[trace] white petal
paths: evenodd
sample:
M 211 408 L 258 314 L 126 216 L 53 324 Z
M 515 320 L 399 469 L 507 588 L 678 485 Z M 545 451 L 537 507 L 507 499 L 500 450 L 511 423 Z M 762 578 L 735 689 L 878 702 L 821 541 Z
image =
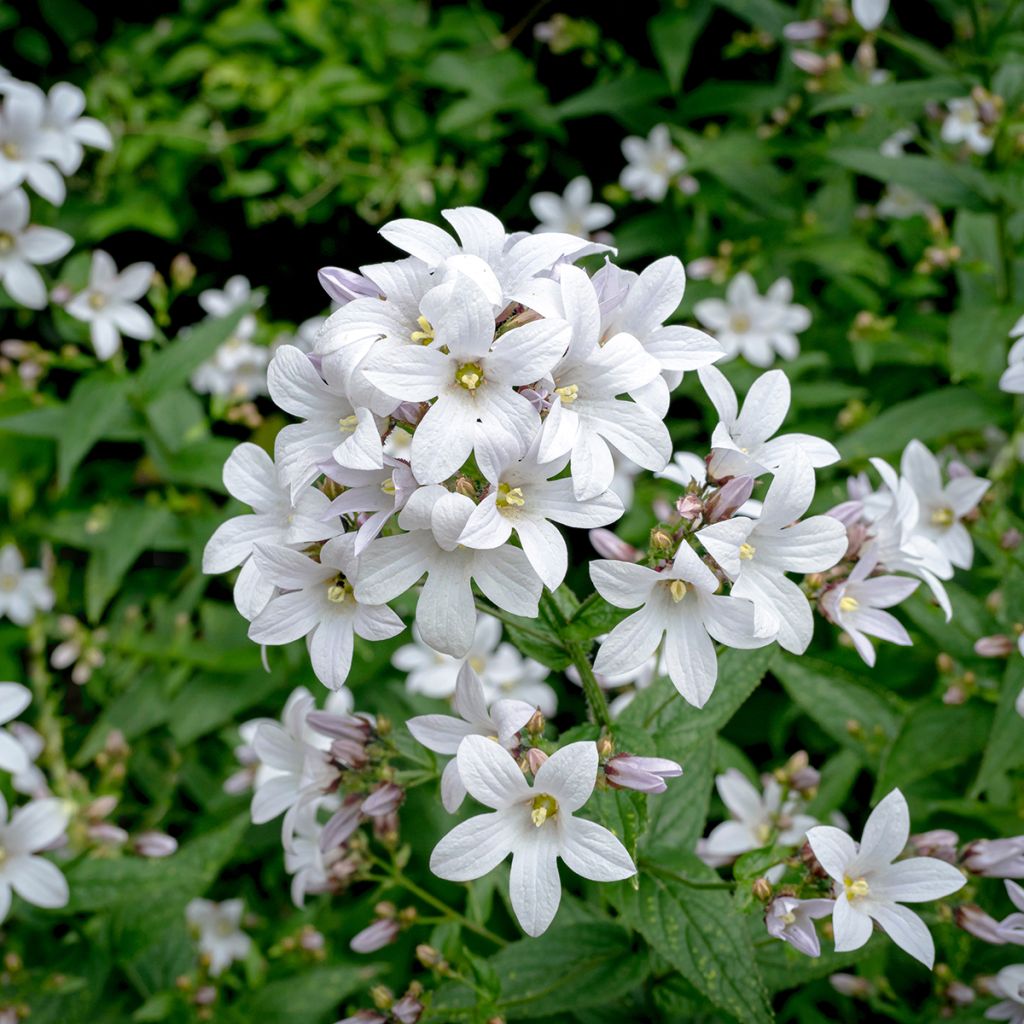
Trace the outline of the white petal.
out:
M 598 758 L 596 744 L 587 740 L 568 744 L 556 751 L 538 769 L 534 782 L 534 791 L 550 793 L 570 813 L 576 811 L 585 804 L 593 791 L 597 776 Z
M 871 897 L 883 900 L 905 902 L 925 902 L 942 898 L 956 892 L 966 884 L 966 877 L 957 867 L 936 858 L 918 857 L 899 861 L 885 868 L 871 884 Z
M 469 560 L 461 550 L 435 560 L 432 564 L 418 601 L 416 613 L 416 625 L 424 642 L 438 652 L 461 658 L 468 653 L 472 645 L 476 619 L 476 611 L 468 570 Z
M 835 942 L 835 951 L 844 952 L 859 949 L 869 941 L 873 930 L 871 918 L 864 912 L 851 906 L 844 892 L 836 899 L 832 920 Z
M 442 773 L 440 789 L 442 804 L 447 812 L 454 813 L 458 810 L 465 798 L 467 792 L 459 774 L 457 759 L 453 758 L 445 767 Z
M 912 911 L 896 904 L 882 904 L 872 901 L 868 912 L 882 927 L 895 944 L 930 969 L 934 966 L 935 949 L 932 937 L 922 920 Z
M 843 831 L 832 826 L 817 826 L 807 831 L 807 838 L 815 857 L 831 878 L 842 883 L 847 868 L 857 855 L 857 846 L 853 839 Z
M 463 738 L 475 732 L 474 726 L 460 719 L 445 715 L 424 715 L 409 719 L 406 724 L 410 732 L 417 741 L 434 752 L 447 755 L 455 755 Z
M 33 801 L 16 809 L 6 830 L 4 841 L 8 854 L 25 854 L 34 852 L 50 845 L 64 833 L 68 819 L 68 814 L 62 801 L 55 798 L 47 798 Z
M 854 870 L 864 873 L 869 870 L 887 867 L 903 850 L 909 838 L 910 824 L 909 811 L 906 800 L 899 789 L 894 789 L 874 808 L 865 825 Z
M 301 590 L 279 595 L 271 599 L 264 609 L 253 619 L 248 632 L 249 638 L 258 644 L 277 645 L 289 643 L 310 633 L 321 622 L 322 604 L 320 597 L 306 590 Z
M 653 587 L 659 580 L 659 574 L 652 569 L 629 562 L 612 560 L 595 560 L 590 563 L 590 575 L 596 589 L 605 600 L 619 608 L 635 608 L 647 601 Z
M 520 835 L 519 825 L 514 816 L 501 812 L 477 815 L 458 825 L 437 844 L 430 857 L 430 870 L 439 877 L 451 881 L 466 881 L 481 877 L 502 862 L 512 850 Z
M 560 902 L 561 890 L 557 866 L 558 829 L 549 824 L 536 829 L 535 834 L 515 847 L 510 876 L 510 898 L 514 912 L 524 931 L 529 935 L 535 937 L 543 933 L 553 920 Z
M 16 718 L 30 705 L 32 698 L 31 691 L 23 685 L 15 682 L 0 682 L 0 723 L 6 723 Z
M 624 879 L 636 875 L 636 868 L 622 843 L 605 827 L 585 819 L 573 817 L 561 822 L 561 841 L 559 854 L 568 867 L 578 875 L 592 880 L 610 882 Z
M 340 690 L 344 685 L 351 667 L 353 648 L 353 622 L 354 614 L 330 616 L 320 623 L 311 637 L 309 646 L 310 658 L 313 669 L 320 681 L 331 690 Z
M 40 856 L 17 857 L 7 868 L 7 880 L 13 889 L 21 898 L 34 905 L 45 908 L 57 908 L 66 905 L 69 895 L 67 882 L 57 866 Z
M 473 797 L 485 805 L 501 810 L 529 797 L 530 789 L 515 759 L 498 744 L 482 736 L 470 735 L 465 738 L 458 750 L 459 773 L 466 788 Z
M 647 605 L 616 625 L 601 644 L 594 662 L 595 673 L 606 675 L 616 675 L 633 671 L 643 665 L 656 651 L 665 630 L 665 621 L 660 612 Z

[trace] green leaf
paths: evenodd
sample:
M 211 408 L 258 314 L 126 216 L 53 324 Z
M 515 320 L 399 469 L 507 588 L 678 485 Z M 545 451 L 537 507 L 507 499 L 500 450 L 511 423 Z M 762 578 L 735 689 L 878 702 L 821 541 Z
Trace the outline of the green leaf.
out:
M 689 64 L 694 43 L 702 31 L 711 13 L 711 0 L 699 0 L 688 6 L 686 10 L 667 10 L 651 18 L 648 23 L 648 36 L 653 50 L 673 92 L 679 92 L 686 69 Z
M 710 803 L 714 774 L 714 736 L 710 733 L 687 753 L 677 755 L 684 772 L 683 777 L 667 780 L 667 791 L 651 798 L 647 833 L 642 842 L 642 848 L 649 856 L 667 858 L 676 850 L 692 850 L 703 833 Z M 658 742 L 658 754 L 671 758 L 675 745 L 669 740 Z
M 1024 765 L 1024 718 L 1017 712 L 1015 704 L 1024 689 L 1024 659 L 1011 656 L 1000 691 L 1000 697 L 980 769 L 970 795 L 975 799 L 1006 774 Z
M 1006 368 L 1006 348 L 1003 343 L 1019 315 L 1019 310 L 989 305 L 964 305 L 953 313 L 949 320 L 949 357 L 952 380 L 956 383 L 964 379 L 978 378 L 994 389 L 1001 374 Z
M 635 109 L 648 107 L 665 97 L 669 91 L 665 79 L 651 71 L 643 70 L 602 82 L 580 92 L 558 105 L 554 110 L 558 120 L 568 120 L 596 115 L 620 116 Z
M 992 403 L 982 394 L 962 387 L 935 390 L 889 407 L 873 420 L 847 434 L 838 443 L 839 450 L 845 459 L 892 455 L 900 452 L 910 440 L 916 438 L 926 443 L 968 432 L 981 430 L 993 424 L 994 412 Z
M 813 117 L 823 113 L 854 108 L 882 110 L 888 110 L 915 115 L 930 102 L 936 102 L 964 95 L 964 86 L 962 80 L 952 77 L 940 77 L 920 80 L 887 82 L 879 84 L 860 85 L 840 93 L 819 97 L 813 102 L 810 113 Z
M 246 991 L 226 1016 L 227 1021 L 248 1024 L 258 1020 L 262 1024 L 325 1024 L 336 1019 L 339 1004 L 359 990 L 368 986 L 381 969 L 372 965 L 333 965 L 302 969 L 293 975 Z
M 145 416 L 159 443 L 168 451 L 174 453 L 201 439 L 207 434 L 206 413 L 202 403 L 192 391 L 180 387 L 159 392 L 152 400 L 145 403 Z
M 580 605 L 569 621 L 565 630 L 566 635 L 573 640 L 584 642 L 589 641 L 600 635 L 607 633 L 632 612 L 610 605 L 600 594 L 594 592 Z
M 690 854 L 678 850 L 671 867 L 645 863 L 641 867 L 639 888 L 635 890 L 625 883 L 618 883 L 613 896 L 625 921 L 644 936 L 653 949 L 676 968 L 710 1003 L 742 1024 L 770 1024 L 773 1018 L 764 985 L 755 964 L 755 953 L 746 917 L 737 912 L 727 889 L 706 889 L 687 884 L 676 870 L 685 871 L 685 878 L 698 880 L 698 884 L 718 884 L 720 877 Z
M 786 25 L 793 20 L 793 9 L 774 0 L 717 0 L 718 6 L 722 7 L 748 22 L 756 28 L 761 29 L 776 37 L 780 37 Z
M 72 474 L 86 454 L 128 410 L 129 378 L 116 376 L 103 371 L 80 379 L 75 385 L 65 408 L 58 440 L 58 486 L 62 489 L 67 486 Z

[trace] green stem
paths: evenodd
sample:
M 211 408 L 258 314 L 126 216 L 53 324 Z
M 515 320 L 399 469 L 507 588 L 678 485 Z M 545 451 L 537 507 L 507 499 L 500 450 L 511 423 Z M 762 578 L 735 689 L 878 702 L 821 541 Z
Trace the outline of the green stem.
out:
M 538 630 L 533 629 L 523 624 L 522 620 L 517 617 L 478 598 L 475 603 L 478 610 L 497 619 L 507 625 L 511 626 L 517 630 L 532 637 L 540 642 L 550 643 L 550 637 Z

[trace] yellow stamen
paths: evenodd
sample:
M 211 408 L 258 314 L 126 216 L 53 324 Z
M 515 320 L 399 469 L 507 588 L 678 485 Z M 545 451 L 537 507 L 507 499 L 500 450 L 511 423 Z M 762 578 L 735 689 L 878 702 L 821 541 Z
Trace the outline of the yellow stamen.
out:
M 97 292 L 94 292 L 89 295 L 88 302 L 89 306 L 95 310 L 99 310 L 103 308 L 107 305 L 107 297 L 101 293 Z
M 844 878 L 844 889 L 847 896 L 848 900 L 852 900 L 862 898 L 869 894 L 870 889 L 867 881 L 862 877 L 855 880 L 846 875 Z
M 5 252 L 11 250 L 14 246 L 14 238 L 10 233 L 6 232 L 0 231 L 0 252 Z
M 759 824 L 754 831 L 755 837 L 761 845 L 765 845 L 771 837 L 773 831 L 772 826 L 766 823 Z
M 558 809 L 558 804 L 554 797 L 548 794 L 542 794 L 535 797 L 532 802 L 531 818 L 535 826 L 539 828 L 544 824 L 547 819 L 556 816 Z
M 851 612 L 856 611 L 860 607 L 859 602 L 857 599 L 851 596 L 845 596 L 839 600 L 839 609 L 843 612 Z
M 420 315 L 417 320 L 421 330 L 411 332 L 410 339 L 425 346 L 434 340 L 434 331 L 432 326 L 425 316 Z
M 482 368 L 478 364 L 472 363 L 467 363 L 458 367 L 455 374 L 455 379 L 458 384 L 469 391 L 474 391 L 483 383 L 484 377 Z
M 526 503 L 521 487 L 511 487 L 508 483 L 503 483 L 499 485 L 496 497 L 496 504 L 498 508 L 522 508 Z
M 669 588 L 673 601 L 677 603 L 684 599 L 688 591 L 688 587 L 684 581 L 676 579 L 671 581 Z
M 796 921 L 796 916 L 791 912 L 787 912 L 781 916 L 781 919 L 785 925 L 793 925 Z
M 579 388 L 577 384 L 572 384 L 561 387 L 555 389 L 555 393 L 561 396 L 563 405 L 572 404 L 578 397 Z
M 933 525 L 940 526 L 951 526 L 955 520 L 954 512 L 949 507 L 943 507 L 934 510 L 931 514 L 930 518 Z
M 332 603 L 340 604 L 345 603 L 353 592 L 353 589 L 350 583 L 342 578 L 338 578 L 328 587 L 327 598 Z
M 353 432 L 356 427 L 358 420 L 355 414 L 340 418 L 338 422 L 340 431 L 343 432 L 349 433 Z
M 2 574 L 0 577 L 0 591 L 10 593 L 17 589 L 19 581 L 19 577 L 12 574 Z
M 382 493 L 393 496 L 396 492 L 396 487 L 393 478 L 389 478 L 381 482 L 380 489 Z
M 742 560 L 752 560 L 756 552 L 756 548 L 752 545 L 748 543 L 742 543 L 739 549 L 739 555 Z
M 738 333 L 745 333 L 750 330 L 751 324 L 751 320 L 746 314 L 740 313 L 734 313 L 730 319 L 730 326 L 733 332 Z
M 18 145 L 13 142 L 7 141 L 2 147 L 2 151 L 3 155 L 12 160 L 19 158 L 21 154 Z

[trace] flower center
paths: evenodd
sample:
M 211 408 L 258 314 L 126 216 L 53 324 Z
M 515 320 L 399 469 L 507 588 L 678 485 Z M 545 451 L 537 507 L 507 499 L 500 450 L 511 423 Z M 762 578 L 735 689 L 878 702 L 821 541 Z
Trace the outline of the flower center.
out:
M 357 423 L 357 416 L 354 414 L 340 418 L 338 422 L 339 426 L 339 432 L 346 433 L 351 433 L 355 430 Z
M 458 367 L 455 374 L 455 380 L 462 387 L 470 391 L 474 391 L 483 383 L 484 379 L 483 369 L 479 364 L 473 363 L 467 363 Z
M 9 593 L 13 592 L 17 589 L 19 581 L 19 577 L 12 574 L 0 574 L 0 591 Z
M 561 397 L 563 405 L 572 404 L 578 397 L 579 388 L 577 384 L 572 384 L 561 387 L 555 389 L 555 393 Z
M 558 809 L 558 804 L 554 797 L 548 794 L 542 794 L 535 797 L 532 801 L 531 819 L 536 827 L 539 828 L 550 818 L 556 816 Z
M 0 151 L 3 155 L 12 160 L 18 159 L 21 155 L 20 147 L 14 142 L 9 141 L 0 146 Z
M 738 333 L 746 333 L 751 328 L 751 319 L 744 313 L 733 313 L 730 318 L 730 326 L 733 332 Z
M 106 296 L 99 292 L 92 292 L 88 298 L 88 305 L 94 310 L 102 310 L 107 304 L 108 300 Z
M 328 599 L 331 603 L 342 604 L 349 600 L 353 592 L 351 584 L 343 577 L 339 575 L 331 583 L 328 587 L 327 594 Z
M 757 549 L 749 543 L 742 543 L 739 549 L 739 555 L 742 560 L 750 560 L 754 558 Z
M 486 666 L 486 660 L 479 656 L 468 658 L 468 662 L 475 672 L 480 673 L 483 671 Z
M 675 603 L 679 603 L 685 598 L 688 591 L 687 585 L 683 580 L 676 579 L 668 583 L 668 588 L 672 598 Z
M 848 900 L 854 900 L 866 897 L 870 891 L 869 885 L 865 878 L 852 879 L 848 876 L 844 876 L 844 889 Z
M 961 108 L 957 116 L 958 116 L 959 122 L 964 125 L 970 125 L 976 120 L 976 116 L 974 108 L 970 106 L 966 106 Z
M 380 483 L 380 488 L 381 492 L 392 497 L 396 492 L 396 486 L 393 479 L 390 477 Z
M 7 252 L 14 248 L 14 236 L 8 232 L 0 231 L 0 252 Z
M 506 483 L 501 483 L 498 488 L 496 499 L 496 504 L 499 509 L 514 508 L 520 508 L 527 504 L 521 487 L 512 487 Z
M 230 921 L 222 919 L 217 921 L 214 930 L 217 935 L 225 938 L 234 934 L 236 930 Z
M 787 912 L 781 915 L 781 919 L 784 924 L 788 926 L 793 925 L 796 921 L 796 916 L 791 912 Z
M 932 524 L 936 526 L 948 526 L 952 525 L 955 519 L 953 511 L 948 507 L 941 507 L 932 511 L 930 518 Z
M 411 332 L 410 337 L 411 340 L 424 346 L 430 344 L 434 339 L 434 331 L 432 326 L 425 316 L 420 315 L 417 320 L 420 330 Z
M 839 602 L 839 609 L 843 612 L 853 612 L 859 609 L 860 605 L 858 600 L 851 596 L 843 596 Z
M 763 846 L 770 840 L 773 830 L 771 825 L 767 823 L 760 823 L 754 830 L 754 835 L 757 841 Z

